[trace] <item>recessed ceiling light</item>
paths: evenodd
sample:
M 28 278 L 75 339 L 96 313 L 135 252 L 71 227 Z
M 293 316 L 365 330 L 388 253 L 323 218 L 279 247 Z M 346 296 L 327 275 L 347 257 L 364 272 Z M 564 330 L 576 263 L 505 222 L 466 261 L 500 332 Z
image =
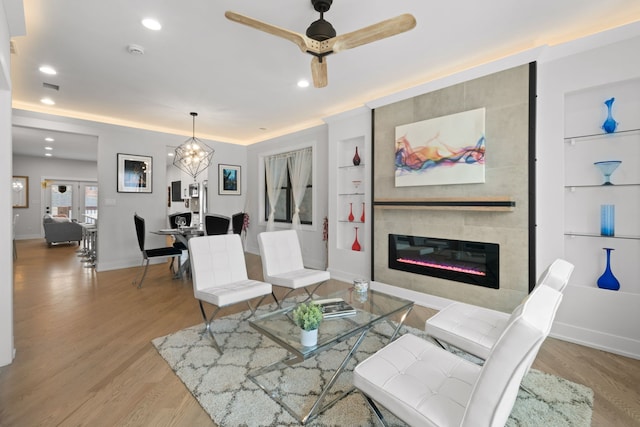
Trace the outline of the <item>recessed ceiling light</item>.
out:
M 298 81 L 297 86 L 301 88 L 304 88 L 309 87 L 310 84 L 308 80 L 304 79 L 302 79 Z
M 46 65 L 44 65 L 39 68 L 39 70 L 40 72 L 51 75 L 56 75 L 57 73 L 57 72 L 53 67 Z
M 50 142 L 56 141 L 55 140 L 55 139 L 51 137 L 47 137 L 46 136 L 45 141 Z
M 161 29 L 162 27 L 160 23 L 156 20 L 152 18 L 146 18 L 142 20 L 142 25 L 151 30 L 157 31 Z
M 49 146 L 47 146 L 43 148 L 45 148 L 45 150 L 53 150 L 53 148 Z
M 170 152 L 166 154 L 170 157 L 174 156 L 174 153 L 172 152 Z
M 55 103 L 52 99 L 48 98 L 43 98 L 39 101 L 41 101 L 41 103 L 48 105 L 55 105 Z
M 48 157 L 52 157 L 52 154 L 50 153 L 45 153 L 45 156 Z

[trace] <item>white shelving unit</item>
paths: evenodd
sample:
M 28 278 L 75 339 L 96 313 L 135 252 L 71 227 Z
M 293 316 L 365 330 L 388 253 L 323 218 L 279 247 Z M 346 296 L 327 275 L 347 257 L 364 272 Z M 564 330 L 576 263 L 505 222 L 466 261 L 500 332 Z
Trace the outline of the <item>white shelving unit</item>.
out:
M 364 138 L 353 138 L 341 142 L 338 151 L 338 171 L 337 184 L 338 188 L 337 215 L 337 245 L 338 249 L 358 251 L 363 253 L 367 240 L 366 225 L 368 215 L 365 189 L 367 185 L 367 177 L 365 176 L 366 164 L 364 160 L 365 156 Z M 353 161 L 357 146 L 360 163 L 356 166 Z M 353 249 L 356 238 L 356 228 L 357 230 L 357 240 L 361 250 Z
M 621 285 L 619 292 L 621 298 L 626 294 L 640 295 L 640 262 L 640 179 L 640 129 L 632 129 L 608 134 L 568 135 L 564 141 L 565 176 L 564 181 L 564 215 L 565 255 L 568 260 L 576 265 L 572 280 L 574 286 L 593 288 L 600 292 L 613 292 L 597 288 L 597 281 L 604 270 L 606 257 L 603 248 L 613 248 L 611 259 L 611 268 Z M 600 208 L 601 204 L 613 204 L 615 208 L 615 236 L 601 236 L 600 231 Z M 603 185 L 604 177 L 594 163 L 608 160 L 621 160 L 621 165 L 611 174 L 611 182 L 615 185 Z

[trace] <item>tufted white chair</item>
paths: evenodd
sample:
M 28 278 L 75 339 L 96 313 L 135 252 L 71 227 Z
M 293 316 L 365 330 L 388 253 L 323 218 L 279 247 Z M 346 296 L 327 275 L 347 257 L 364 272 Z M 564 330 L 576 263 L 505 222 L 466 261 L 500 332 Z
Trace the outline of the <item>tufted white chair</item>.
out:
M 216 314 L 224 307 L 246 301 L 253 314 L 264 298 L 272 292 L 271 284 L 259 281 L 248 279 L 246 268 L 244 253 L 239 235 L 233 234 L 211 235 L 189 239 L 190 258 L 192 273 L 194 296 L 199 302 L 201 313 L 205 322 L 205 327 L 210 336 L 217 351 L 223 354 L 211 330 L 211 324 Z M 213 304 L 217 307 L 208 319 L 202 302 Z M 257 297 L 262 297 L 254 309 L 251 305 L 250 300 Z
M 445 350 L 430 342 L 410 334 L 405 335 L 385 347 L 355 367 L 353 383 L 362 393 L 382 423 L 386 423 L 377 407 L 376 401 L 411 426 L 436 426 L 491 427 L 504 426 L 513 407 L 520 383 L 535 358 L 540 347 L 550 330 L 553 319 L 562 298 L 561 292 L 541 284 L 517 311 L 495 344 L 482 367 Z
M 285 230 L 280 231 L 263 232 L 258 235 L 258 240 L 262 263 L 264 280 L 278 286 L 289 288 L 289 290 L 278 303 L 279 308 L 286 297 L 296 289 L 304 288 L 310 297 L 319 286 L 330 279 L 330 273 L 327 271 L 305 268 L 296 230 Z M 305 287 L 316 285 L 311 292 Z M 273 297 L 277 300 L 274 293 Z
M 439 343 L 444 342 L 483 359 L 487 358 L 493 346 L 513 315 L 506 313 L 470 304 L 455 302 L 444 308 L 426 321 L 425 331 Z M 561 259 L 557 259 L 541 275 L 536 286 L 544 284 L 553 288 L 560 292 L 564 291 L 574 268 L 573 264 Z

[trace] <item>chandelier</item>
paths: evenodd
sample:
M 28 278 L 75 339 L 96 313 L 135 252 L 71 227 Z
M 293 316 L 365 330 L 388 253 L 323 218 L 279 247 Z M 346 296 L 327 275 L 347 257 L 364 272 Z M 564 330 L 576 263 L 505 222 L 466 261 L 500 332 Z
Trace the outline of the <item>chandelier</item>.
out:
M 196 112 L 189 113 L 193 118 L 193 136 L 176 148 L 173 163 L 172 164 L 193 177 L 194 181 L 198 175 L 209 167 L 212 161 L 214 150 L 195 137 L 195 124 Z

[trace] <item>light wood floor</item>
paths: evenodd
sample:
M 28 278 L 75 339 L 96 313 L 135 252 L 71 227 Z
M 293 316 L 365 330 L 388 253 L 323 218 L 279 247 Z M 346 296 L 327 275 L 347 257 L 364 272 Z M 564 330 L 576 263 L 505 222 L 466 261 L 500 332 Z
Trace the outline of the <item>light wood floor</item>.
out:
M 202 322 L 189 281 L 171 280 L 167 265 L 151 266 L 142 290 L 130 285 L 137 268 L 98 273 L 82 268 L 75 254 L 76 246 L 47 247 L 43 240 L 18 241 L 18 259 L 15 263 L 15 345 L 18 353 L 13 364 L 0 369 L 0 426 L 165 426 L 212 426 L 210 419 L 150 343 L 152 339 Z M 640 361 L 548 338 L 539 354 L 534 367 L 589 386 L 595 390 L 594 426 L 640 426 Z M 408 320 L 409 325 L 421 328 L 434 311 L 417 306 Z M 249 277 L 262 279 L 260 258 L 247 254 Z

